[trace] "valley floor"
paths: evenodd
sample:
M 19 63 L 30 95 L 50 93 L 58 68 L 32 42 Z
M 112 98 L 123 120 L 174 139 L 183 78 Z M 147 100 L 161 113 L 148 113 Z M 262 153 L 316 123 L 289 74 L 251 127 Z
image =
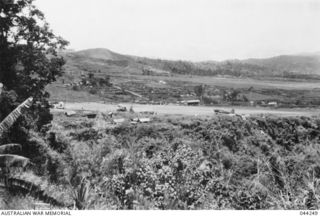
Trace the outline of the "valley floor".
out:
M 236 114 L 243 115 L 269 114 L 283 116 L 315 116 L 320 113 L 320 109 L 277 109 L 258 107 L 230 107 L 196 106 L 187 106 L 170 104 L 168 105 L 155 105 L 145 104 L 125 103 L 121 103 L 121 105 L 126 107 L 128 110 L 131 106 L 135 112 L 142 112 L 147 111 L 154 112 L 160 114 L 190 115 L 202 115 L 204 116 L 213 115 L 215 109 L 223 110 L 230 112 L 233 108 Z M 80 102 L 78 103 L 66 103 L 66 110 L 85 110 L 89 111 L 110 112 L 115 112 L 119 104 L 111 104 L 100 102 Z M 54 111 L 64 111 L 60 110 L 54 109 Z
M 250 106 L 251 104 L 258 105 L 265 105 L 271 102 L 277 102 L 279 107 L 286 108 L 316 108 L 320 106 L 320 101 L 319 97 L 320 91 L 320 82 L 311 80 L 290 80 L 280 79 L 276 80 L 264 79 L 216 77 L 175 75 L 166 77 L 161 76 L 128 75 L 119 74 L 110 76 L 111 84 L 106 86 L 93 85 L 90 83 L 95 81 L 86 80 L 86 84 L 79 85 L 80 80 L 76 78 L 69 80 L 58 81 L 53 84 L 48 86 L 47 90 L 50 94 L 50 102 L 57 102 L 61 101 L 73 103 L 78 102 L 98 102 L 102 101 L 110 103 L 135 102 L 142 103 L 176 103 L 181 101 L 198 99 L 200 97 L 195 93 L 195 89 L 201 85 L 204 89 L 203 98 L 202 103 L 206 105 L 227 106 L 226 105 Z M 102 76 L 96 78 L 97 82 Z

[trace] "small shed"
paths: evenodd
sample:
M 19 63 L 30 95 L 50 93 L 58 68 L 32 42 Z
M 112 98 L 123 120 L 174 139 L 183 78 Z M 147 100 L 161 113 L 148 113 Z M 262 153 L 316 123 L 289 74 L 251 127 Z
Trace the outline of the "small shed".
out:
M 139 122 L 143 123 L 147 123 L 151 121 L 151 119 L 149 118 L 139 118 Z
M 278 105 L 278 103 L 274 101 L 270 102 L 268 102 L 268 106 L 275 107 L 279 106 Z
M 88 117 L 86 118 L 92 119 L 96 118 L 97 114 L 95 113 L 85 113 L 84 116 Z
M 199 105 L 200 104 L 200 100 L 188 100 L 187 99 L 186 104 L 191 106 L 192 105 Z
M 74 111 L 68 111 L 64 113 L 66 114 L 65 115 L 68 117 L 75 116 L 77 113 Z

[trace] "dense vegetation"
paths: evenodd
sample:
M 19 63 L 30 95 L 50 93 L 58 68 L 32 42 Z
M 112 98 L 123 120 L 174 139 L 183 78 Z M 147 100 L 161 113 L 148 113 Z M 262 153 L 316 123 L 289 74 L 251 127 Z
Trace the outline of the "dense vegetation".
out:
M 0 121 L 1 125 L 0 138 L 0 153 L 1 157 L 0 168 L 1 192 L 0 208 L 13 209 L 19 208 L 20 198 L 19 194 L 27 189 L 32 192 L 30 195 L 50 201 L 57 205 L 55 200 L 46 194 L 44 190 L 48 191 L 52 190 L 51 186 L 47 182 L 47 175 L 51 165 L 50 164 L 51 160 L 55 158 L 55 153 L 45 142 L 45 134 L 52 119 L 48 102 L 49 94 L 45 89 L 46 85 L 50 84 L 63 74 L 64 59 L 58 55 L 57 51 L 64 48 L 67 44 L 65 40 L 53 33 L 45 19 L 44 14 L 33 5 L 33 0 L 0 0 L 0 110 Z M 27 166 L 36 173 L 21 175 L 15 171 L 26 167 L 28 162 L 32 162 Z M 27 98 L 31 99 L 26 104 L 13 113 L 10 113 Z M 30 203 L 20 205 L 22 206 L 30 204 Z M 22 166 L 20 162 L 24 162 Z M 18 194 L 17 198 L 14 194 Z
M 244 121 L 238 117 L 219 116 L 211 118 L 173 117 L 155 117 L 152 123 L 133 125 L 126 123 L 119 125 L 107 125 L 100 129 L 96 123 L 107 118 L 100 117 L 92 121 L 82 117 L 73 117 L 66 120 L 63 115 L 57 115 L 50 131 L 49 146 L 57 153 L 51 161 L 50 182 L 70 193 L 63 198 L 66 204 L 70 204 L 74 200 L 78 209 L 319 209 L 319 189 L 320 171 L 319 158 L 320 120 L 316 118 L 297 117 L 293 118 L 265 117 L 253 117 Z
M 31 96 L 38 102 L 33 105 L 33 109 L 29 112 L 30 118 L 28 123 L 38 130 L 44 125 L 48 124 L 51 120 L 48 101 L 49 93 L 45 90 L 45 86 L 55 81 L 57 77 L 62 75 L 63 71 L 62 67 L 65 63 L 63 58 L 58 55 L 57 50 L 64 48 L 68 42 L 53 33 L 45 19 L 44 14 L 33 5 L 32 0 L 0 0 L 0 7 L 0 82 L 4 85 L 4 89 L 10 92 L 10 101 L 15 101 L 16 104 L 12 104 L 8 107 L 2 109 L 3 106 L 1 104 L 0 119 L 2 119 L 19 103 Z M 6 97 L 5 93 L 2 97 Z

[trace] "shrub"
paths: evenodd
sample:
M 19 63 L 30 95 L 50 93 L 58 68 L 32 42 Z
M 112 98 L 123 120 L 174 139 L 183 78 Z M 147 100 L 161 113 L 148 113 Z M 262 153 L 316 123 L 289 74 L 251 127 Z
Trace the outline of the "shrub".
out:
M 82 177 L 86 177 L 91 184 L 92 190 L 86 208 L 101 207 L 112 209 L 252 209 L 312 209 L 317 207 L 316 202 L 320 192 L 319 169 L 319 125 L 317 119 L 300 118 L 258 117 L 252 117 L 246 120 L 236 117 L 220 117 L 208 118 L 168 117 L 155 119 L 153 123 L 148 123 L 137 125 L 131 125 L 127 123 L 103 130 L 94 130 L 87 126 L 60 122 L 68 131 L 63 133 L 64 137 L 60 137 L 57 131 L 56 142 L 61 138 L 65 138 L 70 144 L 70 151 L 68 147 L 62 154 L 68 156 L 63 158 L 67 165 L 71 184 L 76 188 L 80 185 Z M 54 169 L 55 161 L 51 161 Z M 55 170 L 58 175 L 60 170 Z

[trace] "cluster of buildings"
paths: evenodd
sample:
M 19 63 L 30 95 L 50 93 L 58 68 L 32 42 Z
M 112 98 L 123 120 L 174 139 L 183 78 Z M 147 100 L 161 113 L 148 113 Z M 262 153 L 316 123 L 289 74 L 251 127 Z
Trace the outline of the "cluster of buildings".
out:
M 146 67 L 142 69 L 143 76 L 144 75 L 160 76 L 169 76 L 172 74 L 168 71 L 162 70 L 150 67 Z

